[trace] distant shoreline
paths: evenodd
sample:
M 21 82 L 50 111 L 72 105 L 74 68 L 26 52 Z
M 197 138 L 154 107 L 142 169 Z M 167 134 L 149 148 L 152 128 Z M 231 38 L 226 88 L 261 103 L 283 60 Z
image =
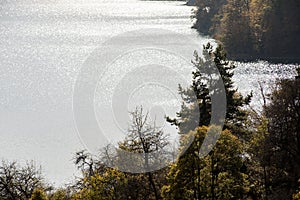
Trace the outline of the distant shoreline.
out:
M 299 65 L 300 63 L 300 58 L 296 58 L 282 57 L 256 57 L 244 56 L 232 55 L 228 55 L 228 57 L 231 61 L 232 60 L 240 62 L 253 62 L 262 61 L 266 61 L 271 64 L 286 64 Z

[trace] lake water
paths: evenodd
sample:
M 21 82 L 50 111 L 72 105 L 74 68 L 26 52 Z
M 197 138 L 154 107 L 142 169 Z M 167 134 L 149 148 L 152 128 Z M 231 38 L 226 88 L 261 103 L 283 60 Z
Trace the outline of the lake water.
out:
M 174 40 L 173 36 L 164 37 L 166 30 L 193 40 L 195 44 L 200 46 L 210 40 L 199 36 L 191 29 L 192 23 L 190 16 L 192 7 L 185 6 L 182 2 L 177 2 L 122 0 L 32 0 L 5 0 L 0 3 L 0 137 L 0 158 L 7 160 L 19 160 L 23 163 L 27 160 L 33 160 L 42 165 L 46 178 L 58 185 L 72 180 L 75 174 L 75 168 L 71 161 L 75 151 L 87 148 L 82 133 L 78 134 L 78 125 L 76 119 L 78 113 L 74 115 L 74 91 L 86 62 L 91 56 L 92 52 L 110 39 L 124 34 L 124 41 L 129 40 L 128 31 L 142 30 L 151 28 L 157 30 L 157 40 L 168 44 Z M 152 112 L 158 115 L 166 113 L 174 116 L 180 106 L 180 102 L 174 91 L 177 86 L 178 69 L 184 69 L 184 62 L 168 53 L 163 55 L 150 49 L 124 55 L 122 59 L 113 62 L 95 89 L 94 102 L 96 120 L 103 125 L 104 133 L 111 127 L 110 121 L 116 120 L 109 110 L 105 110 L 105 104 L 112 99 L 116 102 L 113 107 L 114 113 L 121 116 L 128 114 L 118 106 L 124 96 L 113 96 L 116 91 L 127 91 L 126 87 L 133 89 L 130 94 L 124 94 L 127 102 L 127 110 L 131 110 L 135 102 L 149 104 Z M 292 78 L 295 74 L 294 65 L 272 65 L 265 62 L 256 63 L 239 63 L 234 79 L 241 92 L 245 94 L 253 90 L 256 102 L 252 106 L 259 108 L 260 100 L 258 83 L 261 82 L 264 87 L 268 88 L 273 85 L 276 78 Z M 153 61 L 156 67 L 132 71 L 128 70 L 133 64 L 129 60 L 138 60 L 134 63 L 141 66 L 149 66 Z M 138 81 L 148 76 L 150 82 L 156 78 L 160 79 L 160 84 L 146 85 Z M 117 129 L 124 130 L 127 124 L 123 121 Z M 185 70 L 183 70 L 181 80 L 186 78 Z M 118 49 L 123 43 L 116 43 L 115 49 Z M 130 86 L 133 81 L 139 87 Z M 159 67 L 167 64 L 169 68 Z M 170 89 L 170 83 L 175 87 Z M 158 116 L 160 121 L 163 116 Z

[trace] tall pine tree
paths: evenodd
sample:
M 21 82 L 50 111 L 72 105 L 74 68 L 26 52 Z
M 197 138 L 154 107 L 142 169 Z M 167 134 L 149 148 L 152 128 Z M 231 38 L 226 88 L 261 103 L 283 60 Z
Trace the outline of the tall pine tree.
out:
M 244 106 L 249 104 L 252 96 L 252 94 L 243 97 L 234 86 L 233 83 L 232 78 L 234 74 L 235 65 L 227 60 L 225 51 L 221 45 L 218 45 L 214 51 L 212 45 L 209 43 L 203 47 L 203 58 L 199 57 L 197 53 L 195 53 L 195 60 L 192 62 L 195 67 L 195 71 L 192 72 L 193 78 L 191 86 L 189 88 L 185 89 L 179 86 L 179 94 L 181 94 L 183 101 L 180 112 L 177 113 L 177 118 L 173 119 L 168 117 L 167 121 L 179 128 L 179 134 L 185 134 L 199 126 L 208 126 L 210 123 L 212 107 L 211 95 L 219 89 L 217 87 L 214 92 L 209 90 L 208 84 L 212 84 L 208 78 L 209 74 L 203 74 L 207 70 L 204 68 L 216 68 L 219 72 L 220 76 L 223 80 L 226 96 L 227 105 L 226 110 L 226 115 L 224 127 L 229 129 L 236 135 L 243 136 L 245 130 L 240 129 L 246 121 L 247 113 L 243 108 Z

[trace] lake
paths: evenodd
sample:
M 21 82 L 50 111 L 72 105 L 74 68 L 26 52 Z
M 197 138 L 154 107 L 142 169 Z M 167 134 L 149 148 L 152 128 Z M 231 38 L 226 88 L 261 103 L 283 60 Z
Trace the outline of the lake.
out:
M 77 172 L 71 160 L 76 151 L 90 147 L 86 143 L 97 144 L 98 139 L 92 137 L 86 138 L 78 126 L 78 118 L 83 121 L 89 117 L 80 111 L 74 114 L 74 106 L 81 106 L 80 101 L 85 102 L 84 96 L 74 101 L 74 93 L 78 80 L 90 82 L 81 78 L 86 65 L 94 61 L 90 58 L 97 55 L 97 49 L 102 48 L 105 42 L 111 44 L 121 38 L 122 40 L 113 44 L 115 48 L 110 50 L 120 49 L 132 39 L 132 31 L 142 30 L 133 41 L 150 42 L 142 36 L 148 34 L 147 30 L 154 29 L 154 33 L 149 33 L 153 38 L 153 44 L 157 41 L 170 47 L 175 51 L 177 46 L 184 45 L 185 40 L 176 42 L 181 37 L 194 42 L 189 50 L 192 58 L 193 46 L 200 46 L 211 40 L 200 36 L 191 28 L 193 22 L 190 18 L 193 7 L 185 6 L 183 2 L 120 0 L 5 0 L 0 3 L 0 119 L 0 148 L 0 158 L 6 160 L 17 160 L 23 163 L 27 160 L 34 160 L 38 165 L 42 165 L 43 171 L 48 179 L 56 185 L 60 185 L 73 179 Z M 159 125 L 164 125 L 163 114 L 174 115 L 180 107 L 180 100 L 175 91 L 178 85 L 177 81 L 190 81 L 190 71 L 185 68 L 186 62 L 177 56 L 158 48 L 154 50 L 150 48 L 125 54 L 120 58 L 111 61 L 110 66 L 100 78 L 98 73 L 94 78 L 98 80 L 92 98 L 95 119 L 101 126 L 102 131 L 109 137 L 115 130 L 124 131 L 127 125 L 128 111 L 132 110 L 136 105 L 145 104 L 152 118 L 157 118 Z M 293 78 L 295 74 L 294 65 L 275 65 L 262 61 L 254 63 L 237 63 L 238 67 L 235 72 L 234 80 L 237 86 L 244 95 L 253 90 L 254 96 L 254 102 L 252 106 L 259 110 L 261 103 L 259 81 L 268 91 L 278 78 Z M 129 68 L 134 65 L 141 66 L 140 68 Z M 120 137 L 119 133 L 111 138 Z M 152 83 L 157 79 L 159 83 Z M 98 59 L 94 62 L 103 61 Z M 123 94 L 118 96 L 117 92 Z

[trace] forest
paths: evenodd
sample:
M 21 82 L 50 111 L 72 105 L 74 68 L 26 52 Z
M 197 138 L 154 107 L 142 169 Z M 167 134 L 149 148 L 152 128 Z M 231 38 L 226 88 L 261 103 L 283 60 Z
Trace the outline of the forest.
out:
M 196 20 L 194 27 L 200 33 L 204 35 L 208 35 L 218 40 L 224 45 L 230 59 L 245 61 L 253 61 L 260 59 L 279 63 L 286 62 L 292 63 L 299 62 L 300 45 L 300 27 L 299 23 L 300 19 L 300 1 L 296 0 L 287 1 L 282 0 L 199 0 L 196 3 L 197 8 L 194 13 Z
M 166 117 L 167 121 L 178 128 L 180 139 L 178 151 L 182 153 L 162 169 L 152 171 L 147 169 L 167 161 L 170 156 L 168 149 L 168 141 L 165 133 L 153 124 L 149 123 L 146 112 L 142 107 L 138 107 L 130 114 L 132 118 L 127 137 L 118 143 L 117 151 L 111 151 L 112 147 L 108 146 L 102 149 L 99 155 L 92 155 L 86 150 L 75 152 L 73 161 L 82 175 L 75 178 L 73 182 L 61 188 L 55 188 L 45 180 L 40 167 L 29 161 L 25 166 L 15 162 L 3 161 L 0 165 L 0 200 L 7 200 L 24 199 L 42 200 L 88 199 L 92 200 L 137 199 L 193 200 L 206 199 L 218 200 L 225 199 L 300 199 L 300 71 L 298 67 L 298 76 L 291 80 L 279 80 L 271 93 L 267 95 L 262 88 L 261 93 L 264 103 L 263 109 L 259 112 L 255 111 L 248 106 L 251 101 L 252 94 L 243 97 L 233 85 L 232 77 L 235 66 L 233 62 L 228 61 L 224 48 L 220 45 L 214 48 L 209 42 L 205 47 L 200 57 L 196 51 L 193 62 L 195 69 L 191 74 L 193 81 L 189 88 L 178 87 L 183 100 L 182 109 L 175 118 Z M 225 121 L 222 117 L 216 118 L 224 123 L 223 127 L 210 123 L 213 110 L 212 100 L 220 91 L 219 87 L 210 92 L 208 85 L 213 85 L 218 80 L 205 81 L 208 74 L 203 73 L 203 68 L 211 65 L 216 66 L 221 76 L 214 79 L 222 79 L 227 101 Z M 219 138 L 208 154 L 201 156 L 201 147 L 206 136 L 219 133 Z M 122 150 L 145 155 L 134 159 L 134 166 L 144 168 L 144 173 L 129 173 L 127 169 L 133 167 L 127 160 L 132 158 L 122 154 Z M 107 167 L 115 164 L 120 168 Z M 189 148 L 183 148 L 190 142 Z M 193 115 L 199 111 L 200 115 Z M 197 98 L 192 97 L 193 92 Z

